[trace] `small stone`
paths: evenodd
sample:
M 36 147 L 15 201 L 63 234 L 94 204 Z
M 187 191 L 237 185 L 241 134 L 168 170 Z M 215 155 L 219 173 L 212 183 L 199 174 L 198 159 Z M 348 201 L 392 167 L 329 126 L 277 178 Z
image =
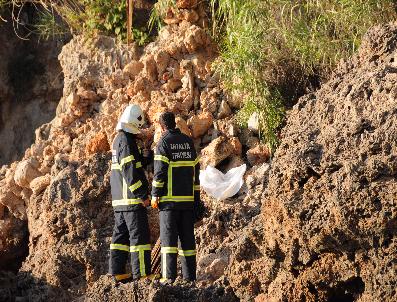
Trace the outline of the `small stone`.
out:
M 247 151 L 247 159 L 251 166 L 254 166 L 268 161 L 270 157 L 271 153 L 270 149 L 265 145 L 261 144 Z
M 182 87 L 182 82 L 180 80 L 174 79 L 169 79 L 166 84 L 165 83 L 163 87 L 166 88 L 164 89 L 170 92 L 175 92 L 180 88 Z
M 170 55 L 165 51 L 160 51 L 154 55 L 154 59 L 156 63 L 157 67 L 157 72 L 158 70 L 159 75 L 162 75 L 166 69 L 170 60 Z
M 250 117 L 248 120 L 248 128 L 256 133 L 258 133 L 259 129 L 259 116 L 257 112 L 254 112 Z
M 14 178 L 15 183 L 20 186 L 25 188 L 29 188 L 29 185 L 31 181 L 37 177 L 41 176 L 41 174 L 38 169 L 39 164 L 37 160 L 33 158 L 28 159 L 21 162 L 17 165 L 15 173 Z
M 228 104 L 225 100 L 222 100 L 220 106 L 219 105 L 218 115 L 218 119 L 221 119 L 230 116 L 232 112 Z
M 180 9 L 184 9 L 191 8 L 196 6 L 198 2 L 198 0 L 177 0 L 176 6 Z
M 132 61 L 124 67 L 123 72 L 127 74 L 131 78 L 135 78 L 142 70 L 144 66 L 145 65 L 141 62 L 133 60 L 134 61 Z
M 30 189 L 32 190 L 35 195 L 39 194 L 50 184 L 51 178 L 49 174 L 46 174 L 46 175 L 38 177 L 31 181 L 30 185 Z

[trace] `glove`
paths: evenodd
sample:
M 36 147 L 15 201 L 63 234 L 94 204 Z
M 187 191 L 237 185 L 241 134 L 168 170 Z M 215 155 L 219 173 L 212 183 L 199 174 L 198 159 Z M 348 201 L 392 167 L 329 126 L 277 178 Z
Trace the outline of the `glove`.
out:
M 151 200 L 151 204 L 152 208 L 158 209 L 158 202 L 159 204 L 160 197 L 153 197 Z

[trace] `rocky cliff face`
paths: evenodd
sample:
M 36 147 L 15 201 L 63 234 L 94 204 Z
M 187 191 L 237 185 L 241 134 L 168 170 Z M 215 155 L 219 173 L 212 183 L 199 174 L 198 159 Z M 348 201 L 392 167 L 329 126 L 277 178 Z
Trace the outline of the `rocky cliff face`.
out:
M 251 132 L 239 129 L 233 121 L 233 110 L 240 105 L 237 101 L 226 97 L 211 69 L 211 63 L 216 57 L 216 48 L 204 29 L 205 10 L 195 1 L 177 1 L 182 13 L 171 13 L 157 40 L 143 49 L 119 45 L 109 38 L 101 37 L 89 40 L 76 36 L 64 49 L 59 57 L 65 77 L 64 91 L 53 120 L 37 129 L 35 143 L 26 151 L 24 159 L 0 170 L 0 221 L 1 257 L 10 261 L 15 258 L 15 251 L 28 244 L 29 252 L 17 276 L 3 274 L 0 278 L 2 299 L 61 300 L 113 301 L 127 297 L 131 300 L 176 301 L 390 301 L 396 300 L 396 234 L 397 230 L 396 195 L 397 118 L 395 89 L 396 83 L 397 26 L 393 24 L 373 28 L 366 36 L 359 52 L 351 61 L 341 63 L 331 80 L 316 93 L 303 97 L 288 115 L 288 121 L 282 133 L 282 142 L 271 163 L 262 163 L 268 160 L 268 151 Z M 246 161 L 252 165 L 245 177 L 245 183 L 240 194 L 220 203 L 202 194 L 207 207 L 206 218 L 195 228 L 198 247 L 198 279 L 196 287 L 178 280 L 175 287 L 164 287 L 142 281 L 116 287 L 106 275 L 108 251 L 113 223 L 109 187 L 110 157 L 109 150 L 118 117 L 128 103 L 139 103 L 146 113 L 149 126 L 143 143 L 150 144 L 158 139 L 156 125 L 159 112 L 170 109 L 178 115 L 178 125 L 184 133 L 192 136 L 202 156 L 202 169 L 208 164 L 227 170 Z M 153 243 L 158 237 L 157 214 L 152 210 L 150 217 Z M 23 239 L 28 225 L 29 241 Z
M 57 104 L 62 94 L 63 78 L 61 67 L 57 58 L 64 43 L 62 40 L 38 41 L 36 37 L 32 37 L 28 41 L 18 38 L 15 33 L 11 22 L 1 22 L 0 27 L 0 42 L 2 46 L 0 50 L 0 139 L 0 166 L 19 160 L 23 157 L 25 151 L 34 141 L 35 137 L 34 133 L 36 128 L 49 121 L 53 118 Z
M 397 48 L 396 40 L 397 28 L 395 24 L 372 28 L 366 35 L 359 52 L 352 60 L 340 64 L 332 79 L 316 93 L 302 98 L 289 115 L 287 124 L 283 132 L 283 141 L 276 153 L 262 209 L 265 237 L 265 250 L 274 254 L 275 264 L 278 271 L 267 288 L 269 299 L 283 298 L 292 301 L 330 301 L 396 301 L 397 266 L 394 260 L 396 255 L 397 213 L 397 136 L 396 85 L 397 81 L 395 59 Z
M 358 54 L 349 61 L 341 63 L 330 81 L 315 93 L 303 97 L 288 115 L 287 123 L 282 132 L 282 142 L 275 154 L 271 167 L 267 186 L 262 196 L 261 214 L 242 226 L 218 248 L 217 252 L 220 256 L 229 250 L 231 257 L 225 273 L 239 297 L 249 300 L 257 296 L 255 301 L 395 301 L 397 281 L 396 249 L 397 219 L 397 172 L 396 83 L 397 25 L 390 24 L 373 28 L 366 34 Z

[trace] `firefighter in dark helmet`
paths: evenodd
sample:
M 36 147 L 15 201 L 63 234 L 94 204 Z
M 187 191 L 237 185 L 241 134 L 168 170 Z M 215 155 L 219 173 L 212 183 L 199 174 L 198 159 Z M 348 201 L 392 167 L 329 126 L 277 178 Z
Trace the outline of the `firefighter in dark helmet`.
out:
M 177 276 L 177 256 L 179 254 L 182 268 L 182 275 L 185 280 L 192 281 L 196 280 L 196 253 L 194 231 L 194 225 L 195 219 L 194 212 L 196 205 L 199 201 L 200 197 L 199 182 L 199 165 L 197 156 L 192 139 L 176 128 L 175 117 L 173 113 L 167 111 L 161 115 L 159 120 L 162 131 L 162 135 L 156 147 L 154 159 L 154 179 L 152 185 L 152 199 L 151 203 L 154 208 L 158 207 L 160 211 L 161 270 L 162 277 L 161 283 L 172 283 Z M 178 246 L 178 237 L 179 239 L 179 249 Z
M 111 187 L 112 199 L 112 205 L 114 209 L 115 221 L 110 251 L 109 269 L 111 274 L 117 282 L 124 282 L 133 279 L 138 279 L 149 275 L 151 271 L 151 262 L 150 255 L 151 251 L 149 226 L 146 207 L 150 205 L 148 194 L 148 184 L 142 164 L 144 160 L 141 151 L 136 142 L 136 137 L 144 123 L 144 115 L 141 109 L 138 105 L 129 105 L 124 111 L 116 127 L 117 134 L 113 142 L 112 153 Z M 129 255 L 131 258 L 132 274 L 126 272 L 126 265 Z

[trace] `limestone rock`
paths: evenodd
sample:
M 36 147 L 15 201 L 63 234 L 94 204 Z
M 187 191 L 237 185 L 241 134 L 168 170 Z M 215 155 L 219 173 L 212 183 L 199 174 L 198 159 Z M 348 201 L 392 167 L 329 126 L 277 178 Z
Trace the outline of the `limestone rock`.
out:
M 232 112 L 229 106 L 225 100 L 222 100 L 220 106 L 219 105 L 218 115 L 218 119 L 221 119 L 230 116 Z
M 100 152 L 106 152 L 110 150 L 110 147 L 106 133 L 102 132 L 100 133 L 99 133 L 91 140 L 87 143 L 85 151 L 87 155 L 89 155 Z
M 196 115 L 192 117 L 188 120 L 188 124 L 192 130 L 192 134 L 193 138 L 197 138 L 200 137 L 205 134 L 212 125 L 213 119 L 213 118 L 212 114 L 208 112 L 205 112 L 198 115 Z
M 247 159 L 251 166 L 253 166 L 261 164 L 268 161 L 270 157 L 271 153 L 270 149 L 266 145 L 262 144 L 260 144 L 255 147 L 248 150 L 247 153 Z
M 201 166 L 204 170 L 208 165 L 215 167 L 216 166 L 225 159 L 232 155 L 241 155 L 241 143 L 239 143 L 238 139 L 234 138 L 228 138 L 221 136 L 214 140 L 206 147 L 202 150 L 201 155 Z
M 125 66 L 123 70 L 123 72 L 127 73 L 128 74 L 130 78 L 134 79 L 142 70 L 144 66 L 142 62 L 134 60 L 133 60 Z
M 268 175 L 270 170 L 270 166 L 268 163 L 264 163 L 259 165 L 254 166 L 247 172 L 245 177 L 245 181 L 249 189 L 250 188 L 251 189 L 260 184 L 267 182 Z
M 37 177 L 41 176 L 41 174 L 38 170 L 39 165 L 38 161 L 33 158 L 30 158 L 19 163 L 17 167 L 15 172 L 14 179 L 16 184 L 22 187 L 29 188 L 29 185 L 31 181 Z
M 186 122 L 183 118 L 177 117 L 176 118 L 176 127 L 180 129 L 182 133 L 183 133 L 189 136 L 192 136 L 191 131 L 188 126 Z
M 182 87 L 182 83 L 181 80 L 176 79 L 172 78 L 173 79 L 169 79 L 164 85 L 165 90 L 169 91 L 170 92 L 175 92 L 180 88 Z
M 30 182 L 30 188 L 33 192 L 33 194 L 39 194 L 50 184 L 51 178 L 49 174 L 46 174 L 46 175 L 35 178 L 34 180 Z
M 268 295 L 291 301 L 299 301 L 303 299 L 314 299 L 311 293 L 315 292 L 319 301 L 328 301 L 336 296 L 340 300 L 349 297 L 358 301 L 392 301 L 396 299 L 397 279 L 390 268 L 391 260 L 397 253 L 395 220 L 397 216 L 396 206 L 397 184 L 394 176 L 397 169 L 396 161 L 397 139 L 396 110 L 396 89 L 385 90 L 385 87 L 396 87 L 397 77 L 393 63 L 386 59 L 396 51 L 395 39 L 397 28 L 395 24 L 374 27 L 368 32 L 357 55 L 347 62 L 342 62 L 329 82 L 315 93 L 302 97 L 292 110 L 282 134 L 282 142 L 275 154 L 262 209 L 263 231 L 269 235 L 264 242 L 264 246 L 276 247 L 273 252 L 287 255 L 282 261 L 277 260 L 274 265 L 287 267 L 269 279 Z M 294 276 L 289 276 L 287 270 L 294 270 Z M 286 284 L 282 290 L 280 284 Z
M 216 114 L 217 112 L 219 96 L 220 91 L 218 87 L 210 89 L 211 88 L 205 88 L 202 92 L 200 96 L 200 104 L 203 111 L 207 111 Z
M 198 2 L 198 0 L 177 0 L 177 2 L 176 4 L 178 8 L 183 9 L 191 8 L 196 6 Z
M 209 44 L 210 39 L 205 31 L 201 28 L 195 25 L 191 25 L 193 26 L 189 27 L 185 34 L 185 37 L 183 42 L 185 47 L 189 53 L 193 53 L 199 49 Z
M 87 104 L 97 101 L 100 99 L 96 92 L 90 89 L 86 89 L 82 87 L 79 87 L 77 91 L 77 95 Z
M 160 77 L 164 72 L 169 63 L 170 58 L 169 54 L 165 51 L 160 51 L 156 53 L 154 57 L 154 61 L 156 62 L 157 69 Z
M 142 59 L 144 66 L 142 71 L 144 76 L 152 82 L 156 82 L 158 73 L 157 69 L 156 62 L 153 56 L 152 55 L 148 55 L 148 56 Z
M 178 15 L 177 13 L 177 18 L 180 20 L 184 20 L 191 23 L 196 23 L 199 19 L 200 18 L 198 14 L 195 10 L 181 9 L 180 8 Z

